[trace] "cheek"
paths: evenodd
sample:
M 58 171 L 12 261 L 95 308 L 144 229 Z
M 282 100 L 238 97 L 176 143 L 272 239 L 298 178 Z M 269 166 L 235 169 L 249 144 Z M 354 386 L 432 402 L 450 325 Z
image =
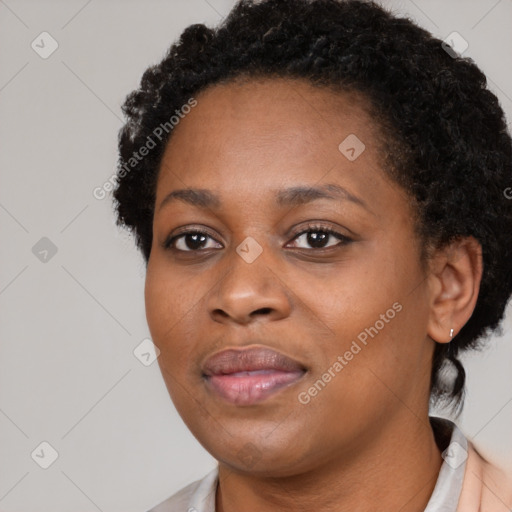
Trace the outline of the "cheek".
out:
M 377 251 L 377 244 L 369 243 L 354 258 L 341 265 L 323 280 L 309 283 L 308 288 L 314 292 L 309 294 L 316 305 L 315 309 L 328 326 L 333 328 L 334 334 L 343 339 L 348 335 L 355 336 L 366 328 L 371 326 L 397 301 L 401 301 L 403 297 L 404 279 L 404 274 L 409 274 L 410 270 L 397 263 L 396 257 L 390 256 L 380 248 Z M 391 317 L 394 311 L 390 311 Z
M 169 327 L 169 316 L 174 310 L 169 289 L 172 284 L 162 278 L 158 271 L 158 267 L 150 261 L 146 274 L 144 294 L 145 298 L 145 308 L 148 325 L 155 343 L 160 342 L 165 326 Z
M 172 270 L 164 257 L 152 253 L 146 273 L 145 288 L 145 304 L 147 320 L 152 334 L 163 341 L 162 337 L 173 337 L 175 330 L 179 330 L 182 324 L 187 321 L 187 317 L 194 314 L 194 308 L 201 296 L 200 291 L 193 288 L 194 280 L 186 277 L 181 270 Z
M 378 243 L 379 251 L 366 250 L 364 261 L 358 259 L 356 264 L 341 268 L 335 277 L 325 282 L 312 296 L 319 316 L 330 329 L 331 335 L 319 339 L 319 344 L 322 364 L 318 368 L 319 372 L 327 371 L 341 355 L 343 370 L 334 373 L 342 377 L 334 379 L 340 384 L 334 386 L 343 396 L 348 388 L 356 401 L 375 401 L 381 392 L 390 395 L 388 388 L 402 387 L 405 381 L 424 364 L 424 341 L 428 314 L 423 287 L 417 284 L 422 282 L 423 276 L 417 260 L 418 256 L 410 246 L 397 240 L 390 244 Z
M 182 362 L 187 357 L 186 328 L 187 319 L 192 313 L 187 294 L 183 292 L 183 285 L 177 277 L 166 271 L 164 266 L 150 260 L 146 274 L 145 288 L 144 292 L 145 302 L 146 318 L 153 342 L 160 350 L 159 362 L 164 363 L 169 369 L 183 367 Z

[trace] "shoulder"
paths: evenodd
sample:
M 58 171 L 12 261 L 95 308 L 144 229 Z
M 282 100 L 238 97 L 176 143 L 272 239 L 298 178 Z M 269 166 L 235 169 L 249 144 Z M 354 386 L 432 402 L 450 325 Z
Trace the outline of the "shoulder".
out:
M 483 457 L 472 443 L 468 443 L 468 455 L 461 497 L 458 510 L 470 511 L 474 510 L 484 512 L 509 512 L 512 508 L 512 475 Z
M 195 481 L 189 484 L 161 503 L 146 512 L 187 512 L 191 511 L 198 512 L 210 512 L 210 510 L 214 510 L 215 494 L 218 472 L 216 468 L 202 478 Z
M 196 480 L 198 481 L 193 482 L 180 490 L 163 502 L 148 511 L 149 512 L 187 512 L 187 508 L 191 498 L 194 492 L 197 488 L 199 484 L 200 480 Z

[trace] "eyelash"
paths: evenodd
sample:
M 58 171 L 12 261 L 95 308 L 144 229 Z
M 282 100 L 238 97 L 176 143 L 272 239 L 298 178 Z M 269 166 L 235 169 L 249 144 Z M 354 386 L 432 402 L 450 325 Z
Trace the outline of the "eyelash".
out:
M 331 235 L 339 240 L 339 242 L 333 246 L 318 248 L 304 249 L 310 251 L 325 251 L 348 244 L 354 240 L 336 231 L 329 227 L 317 224 L 307 225 L 307 229 L 300 231 L 293 235 L 292 242 L 301 236 L 308 233 L 319 232 L 325 233 Z M 188 250 L 186 251 L 173 247 L 174 243 L 179 239 L 188 235 L 198 234 L 201 235 L 205 235 L 218 243 L 215 239 L 207 231 L 195 228 L 190 228 L 188 230 L 168 238 L 164 243 L 164 249 L 185 253 L 196 253 L 206 250 L 204 249 Z M 303 248 L 298 248 L 303 250 Z

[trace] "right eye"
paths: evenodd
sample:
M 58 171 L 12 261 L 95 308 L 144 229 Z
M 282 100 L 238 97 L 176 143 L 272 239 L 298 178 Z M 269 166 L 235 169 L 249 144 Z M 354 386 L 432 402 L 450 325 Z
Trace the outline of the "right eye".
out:
M 165 242 L 164 247 L 167 249 L 185 252 L 197 252 L 202 249 L 206 249 L 217 248 L 215 247 L 205 247 L 205 245 L 209 239 L 220 245 L 218 241 L 217 243 L 207 232 L 197 229 L 190 229 L 186 231 L 171 237 Z

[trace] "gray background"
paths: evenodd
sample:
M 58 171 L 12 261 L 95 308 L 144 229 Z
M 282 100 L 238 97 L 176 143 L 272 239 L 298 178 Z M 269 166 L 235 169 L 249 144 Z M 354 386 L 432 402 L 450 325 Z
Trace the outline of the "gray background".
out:
M 120 106 L 126 94 L 137 86 L 144 69 L 162 58 L 166 49 L 187 25 L 198 22 L 217 23 L 235 3 L 231 0 L 104 1 L 94 0 L 50 1 L 0 0 L 0 170 L 1 265 L 0 270 L 0 511 L 144 511 L 214 467 L 214 461 L 187 430 L 170 401 L 156 363 L 145 367 L 132 352 L 149 335 L 143 305 L 144 265 L 129 236 L 115 227 L 111 201 L 94 199 L 92 190 L 105 182 L 115 170 L 117 133 L 122 124 Z M 409 16 L 441 38 L 456 30 L 470 43 L 465 55 L 472 56 L 489 77 L 491 87 L 512 120 L 511 22 L 512 0 L 445 1 L 399 0 L 382 2 Z M 469 376 L 467 403 L 458 424 L 483 452 L 503 462 L 512 461 L 512 324 L 510 307 L 503 337 L 493 338 L 486 352 L 465 358 Z M 60 455 L 48 469 L 42 469 L 30 456 L 43 440 L 51 444 Z M 45 60 L 30 47 L 43 30 L 49 32 L 60 47 Z M 47 246 L 50 239 L 58 252 L 39 253 Z M 43 446 L 39 461 L 51 455 Z

